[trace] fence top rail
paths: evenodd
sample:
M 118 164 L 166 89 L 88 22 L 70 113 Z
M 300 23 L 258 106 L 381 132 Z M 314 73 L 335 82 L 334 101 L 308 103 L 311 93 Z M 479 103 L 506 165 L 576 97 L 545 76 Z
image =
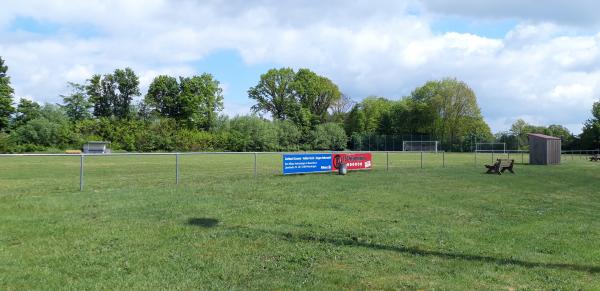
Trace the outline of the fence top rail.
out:
M 370 151 L 312 151 L 280 152 L 156 152 L 148 153 L 138 152 L 116 153 L 108 153 L 104 154 L 98 153 L 83 153 L 77 154 L 55 153 L 30 153 L 8 154 L 0 154 L 0 157 L 16 157 L 29 156 L 34 157 L 36 156 L 41 157 L 46 156 L 50 157 L 55 156 L 57 157 L 62 156 L 69 156 L 73 157 L 88 156 L 161 156 L 184 155 L 238 155 L 285 154 L 322 153 L 385 153 L 408 154 L 420 153 L 422 151 Z M 528 151 L 522 150 L 508 150 L 504 153 L 528 153 Z M 472 152 L 447 152 L 451 153 L 463 154 L 467 153 L 474 153 Z M 435 152 L 423 151 L 425 153 L 433 153 Z M 447 151 L 438 151 L 438 153 L 445 152 Z

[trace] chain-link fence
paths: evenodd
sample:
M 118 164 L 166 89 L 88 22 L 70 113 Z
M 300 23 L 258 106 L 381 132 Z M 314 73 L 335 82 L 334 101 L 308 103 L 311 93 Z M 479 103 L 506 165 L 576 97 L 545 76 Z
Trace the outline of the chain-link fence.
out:
M 274 152 L 267 153 L 263 152 L 204 152 L 200 153 L 126 153 L 73 155 L 69 154 L 0 154 L 0 192 L 10 192 L 12 187 L 19 183 L 26 183 L 32 191 L 50 188 L 66 191 L 76 189 L 77 182 L 81 191 L 85 189 L 99 189 L 132 185 L 142 185 L 148 182 L 169 185 L 185 184 L 190 181 L 201 181 L 208 186 L 212 183 L 217 183 L 225 179 L 233 179 L 282 175 L 282 156 L 286 153 Z M 515 160 L 516 164 L 529 164 L 529 153 L 525 151 L 452 153 L 442 151 L 436 152 L 371 151 L 373 159 L 373 171 L 392 171 L 406 169 L 472 168 L 482 170 L 484 164 L 492 164 L 498 159 L 506 158 Z M 583 161 L 587 161 L 591 155 L 600 154 L 600 150 L 563 151 L 561 158 L 564 163 Z

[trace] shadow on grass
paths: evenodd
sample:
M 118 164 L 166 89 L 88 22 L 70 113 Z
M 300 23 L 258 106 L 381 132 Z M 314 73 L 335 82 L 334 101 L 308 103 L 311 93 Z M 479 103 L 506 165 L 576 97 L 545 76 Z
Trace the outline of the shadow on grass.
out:
M 219 222 L 219 220 L 212 218 L 189 218 L 186 223 L 186 224 L 196 226 L 207 228 L 210 228 L 216 226 Z
M 509 266 L 511 265 L 529 268 L 540 268 L 586 272 L 593 274 L 600 273 L 600 266 L 581 265 L 561 263 L 550 263 L 532 262 L 510 258 L 499 258 L 488 256 L 466 254 L 427 250 L 414 247 L 387 245 L 362 241 L 356 237 L 346 238 L 336 238 L 312 235 L 308 234 L 295 234 L 288 232 L 280 232 L 269 230 L 254 229 L 241 226 L 227 227 L 226 228 L 233 231 L 251 232 L 272 235 L 281 237 L 285 240 L 292 242 L 299 242 L 322 243 L 338 246 L 358 247 L 379 250 L 391 251 L 418 256 L 433 256 L 445 259 L 488 263 L 503 266 Z M 217 225 L 220 221 L 212 218 L 189 218 L 186 224 L 209 228 Z
M 302 234 L 296 235 L 289 233 L 280 233 L 283 238 L 289 241 L 299 241 L 331 244 L 337 246 L 345 246 L 369 248 L 370 249 L 392 251 L 413 255 L 424 256 L 433 256 L 445 259 L 449 259 L 490 263 L 498 265 L 511 265 L 520 266 L 528 268 L 542 268 L 566 270 L 579 271 L 595 274 L 600 272 L 600 267 L 596 266 L 577 265 L 561 263 L 545 263 L 531 262 L 509 258 L 498 258 L 494 257 L 477 255 L 454 253 L 439 251 L 424 250 L 415 247 L 397 246 L 393 246 L 367 242 L 363 242 L 356 238 L 333 238 Z

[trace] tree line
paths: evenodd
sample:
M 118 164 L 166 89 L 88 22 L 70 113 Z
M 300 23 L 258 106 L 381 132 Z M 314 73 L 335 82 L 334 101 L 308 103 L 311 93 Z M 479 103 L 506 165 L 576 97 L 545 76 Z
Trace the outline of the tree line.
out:
M 139 78 L 131 68 L 117 69 L 111 73 L 91 75 L 83 84 L 67 83 L 70 91 L 62 96 L 61 104 L 41 104 L 22 98 L 16 103 L 4 60 L 0 56 L 0 152 L 58 151 L 70 148 L 80 148 L 83 143 L 93 140 L 111 141 L 113 150 L 138 151 L 282 151 L 305 150 L 344 150 L 358 138 L 370 135 L 403 136 L 426 136 L 431 140 L 439 140 L 443 150 L 472 151 L 474 142 L 515 140 L 519 146 L 526 146 L 526 133 L 539 132 L 560 136 L 571 145 L 598 146 L 600 131 L 600 105 L 594 104 L 594 118 L 586 122 L 584 133 L 577 137 L 561 126 L 536 127 L 517 120 L 510 131 L 493 135 L 482 117 L 475 93 L 465 82 L 451 78 L 429 81 L 398 101 L 372 95 L 357 103 L 341 92 L 338 86 L 329 79 L 305 68 L 296 70 L 289 68 L 272 69 L 261 75 L 256 85 L 248 89 L 248 96 L 255 102 L 249 115 L 230 117 L 223 114 L 223 90 L 218 80 L 208 73 L 192 76 L 175 76 L 162 75 L 155 77 L 143 96 L 139 86 Z

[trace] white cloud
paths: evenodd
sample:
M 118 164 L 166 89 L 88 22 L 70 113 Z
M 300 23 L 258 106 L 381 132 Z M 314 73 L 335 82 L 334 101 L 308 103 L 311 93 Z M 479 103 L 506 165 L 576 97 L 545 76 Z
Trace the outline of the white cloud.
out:
M 273 63 L 283 66 L 308 67 L 330 78 L 356 100 L 371 94 L 399 98 L 427 80 L 450 76 L 464 80 L 476 90 L 486 119 L 494 130 L 504 130 L 518 117 L 541 124 L 557 123 L 569 125 L 572 130 L 579 131 L 582 122 L 588 118 L 591 105 L 599 95 L 600 65 L 600 35 L 576 35 L 558 21 L 523 22 L 501 39 L 456 32 L 437 34 L 431 30 L 427 10 L 416 16 L 410 10 L 421 5 L 413 1 L 402 3 L 395 1 L 374 3 L 367 1 L 298 2 L 294 1 L 206 1 L 16 1 L 8 0 L 0 13 L 0 53 L 7 61 L 17 96 L 30 96 L 39 101 L 57 102 L 59 94 L 65 93 L 66 81 L 82 82 L 93 73 L 107 73 L 117 68 L 130 66 L 139 74 L 143 90 L 158 74 L 187 75 L 197 73 L 193 63 L 220 49 L 237 50 L 247 64 Z M 28 17 L 38 21 L 52 23 L 61 27 L 57 33 L 41 34 L 13 31 L 8 28 L 16 17 Z M 225 93 L 225 112 L 232 114 L 248 112 L 252 102 Z M 434 0 L 423 5 L 440 13 L 452 13 Z M 79 27 L 93 27 L 92 32 L 82 34 Z M 574 5 L 585 9 L 586 4 Z M 518 12 L 517 17 L 528 18 Z
M 421 0 L 426 9 L 437 13 L 472 17 L 475 18 L 515 18 L 530 21 L 551 22 L 572 25 L 582 25 L 599 24 L 598 12 L 600 9 L 600 3 L 595 0 L 572 0 L 568 1 L 560 0 L 529 1 L 525 0 L 454 0 L 450 1 L 446 0 Z

